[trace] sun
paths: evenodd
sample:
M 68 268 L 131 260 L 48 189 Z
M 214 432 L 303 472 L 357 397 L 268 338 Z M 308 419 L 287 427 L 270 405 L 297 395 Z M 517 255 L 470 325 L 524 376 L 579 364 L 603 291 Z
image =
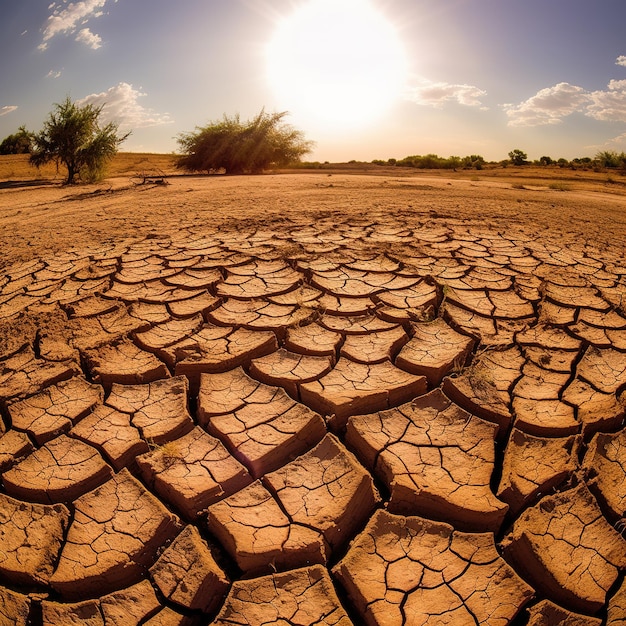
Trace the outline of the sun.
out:
M 407 69 L 405 52 L 397 32 L 387 18 L 368 0 L 309 0 L 279 22 L 266 50 L 267 76 L 279 106 L 287 109 L 297 117 L 329 129 L 361 127 L 373 123 L 383 115 L 400 96 L 405 84 Z

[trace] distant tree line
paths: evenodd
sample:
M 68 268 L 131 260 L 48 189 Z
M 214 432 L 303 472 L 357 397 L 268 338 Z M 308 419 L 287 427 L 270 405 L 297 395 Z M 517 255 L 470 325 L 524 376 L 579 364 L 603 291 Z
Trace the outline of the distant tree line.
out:
M 498 167 L 519 166 L 549 166 L 574 169 L 592 169 L 596 171 L 601 171 L 607 169 L 617 169 L 626 174 L 626 153 L 620 153 L 609 151 L 598 152 L 594 158 L 588 157 L 575 158 L 570 160 L 563 158 L 554 159 L 549 156 L 544 156 L 532 161 L 528 160 L 527 154 L 519 149 L 515 149 L 509 153 L 509 158 L 499 161 L 487 161 L 480 155 L 441 157 L 435 154 L 407 156 L 401 159 L 392 158 L 386 159 L 377 159 L 367 162 L 352 160 L 347 163 L 351 165 L 367 165 L 407 167 L 422 169 L 475 169 L 479 170 L 486 166 Z M 291 166 L 303 169 L 319 169 L 332 168 L 333 164 L 328 161 L 304 161 Z
M 423 169 L 481 169 L 486 165 L 497 165 L 505 167 L 509 165 L 518 166 L 534 165 L 539 166 L 556 166 L 561 167 L 595 169 L 618 169 L 626 172 L 626 152 L 601 151 L 596 154 L 594 158 L 588 157 L 575 158 L 571 160 L 563 158 L 554 159 L 549 156 L 543 156 L 536 160 L 529 161 L 526 152 L 517 148 L 508 153 L 508 159 L 488 162 L 480 155 L 457 156 L 443 157 L 433 154 L 407 156 L 401 159 L 391 158 L 385 160 L 381 159 L 375 159 L 370 162 L 374 165 L 404 167 Z
M 480 170 L 486 162 L 484 158 L 480 155 L 471 155 L 463 157 L 456 156 L 452 156 L 445 158 L 431 153 L 424 155 L 414 155 L 405 157 L 401 159 L 373 160 L 372 163 L 379 165 L 388 165 L 400 167 L 409 167 L 421 169 L 476 169 Z

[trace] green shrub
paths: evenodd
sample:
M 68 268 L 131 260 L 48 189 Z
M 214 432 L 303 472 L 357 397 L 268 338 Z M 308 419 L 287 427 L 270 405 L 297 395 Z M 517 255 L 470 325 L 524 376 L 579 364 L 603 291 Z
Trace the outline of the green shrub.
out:
M 26 130 L 25 126 L 20 126 L 17 132 L 6 137 L 0 144 L 0 155 L 21 154 L 30 154 L 32 151 L 34 138 L 34 134 Z
M 224 171 L 228 174 L 258 173 L 273 167 L 282 167 L 299 162 L 303 155 L 310 152 L 313 144 L 305 139 L 303 133 L 284 123 L 283 119 L 288 112 L 267 114 L 263 109 L 254 119 L 242 123 L 238 115 L 231 117 L 224 115 L 223 120 L 211 122 L 203 127 L 196 127 L 195 132 L 180 134 L 178 140 L 182 154 L 177 161 L 177 167 L 190 171 L 205 171 L 209 173 Z
M 596 165 L 602 168 L 617 168 L 626 170 L 626 152 L 617 153 L 616 151 L 608 151 L 599 151 L 595 157 L 595 161 Z

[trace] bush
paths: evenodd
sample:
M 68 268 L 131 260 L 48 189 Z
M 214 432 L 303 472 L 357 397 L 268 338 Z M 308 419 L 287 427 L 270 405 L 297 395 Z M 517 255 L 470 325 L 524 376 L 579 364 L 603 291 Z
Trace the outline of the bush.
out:
M 463 157 L 461 161 L 463 169 L 471 169 L 482 170 L 485 163 L 485 159 L 480 155 L 473 154 Z
M 6 137 L 0 144 L 0 155 L 21 154 L 30 154 L 32 150 L 34 138 L 34 134 L 26 130 L 25 126 L 20 126 L 17 132 Z
M 479 155 L 471 155 L 463 157 L 456 156 L 452 156 L 445 158 L 432 153 L 425 155 L 412 155 L 399 160 L 389 159 L 386 163 L 402 167 L 407 167 L 423 169 L 453 169 L 462 168 L 467 169 L 474 168 L 478 170 L 482 169 L 485 162 L 484 158 Z
M 527 154 L 519 149 L 513 149 L 508 155 L 513 165 L 518 166 L 526 165 L 528 163 L 527 158 Z
M 241 123 L 239 116 L 229 117 L 225 115 L 221 121 L 211 122 L 203 127 L 197 127 L 195 132 L 179 134 L 178 141 L 183 153 L 177 161 L 177 166 L 190 171 L 205 171 L 209 173 L 223 170 L 228 174 L 258 173 L 273 167 L 282 167 L 299 162 L 302 156 L 311 151 L 312 143 L 305 140 L 302 132 L 282 122 L 287 112 L 267 114 L 263 109 L 254 119 Z
M 104 164 L 114 156 L 120 143 L 129 136 L 130 132 L 122 136 L 117 135 L 118 125 L 112 122 L 101 128 L 99 122 L 102 106 L 98 107 L 88 104 L 81 107 L 67 97 L 62 103 L 54 105 L 55 109 L 50 113 L 42 131 L 34 136 L 34 146 L 29 162 L 38 167 L 52 161 L 56 163 L 57 169 L 61 163 L 68 169 L 66 184 L 74 184 L 76 176 L 87 182 L 93 182 L 103 176 Z
M 626 169 L 626 153 L 622 152 L 620 155 L 615 151 L 607 151 L 598 152 L 595 157 L 595 161 L 598 166 L 605 168 L 617 168 Z

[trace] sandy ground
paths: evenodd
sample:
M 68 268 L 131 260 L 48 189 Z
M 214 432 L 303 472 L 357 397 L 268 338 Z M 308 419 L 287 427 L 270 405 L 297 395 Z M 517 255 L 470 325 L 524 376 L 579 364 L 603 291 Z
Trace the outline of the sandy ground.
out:
M 0 188 L 0 244 L 2 248 L 1 266 L 74 247 L 87 246 L 119 239 L 171 234 L 181 228 L 264 226 L 280 227 L 281 223 L 311 224 L 321 217 L 348 216 L 384 221 L 386 215 L 396 216 L 410 223 L 414 220 L 460 220 L 497 229 L 518 228 L 539 235 L 545 231 L 602 246 L 622 246 L 626 238 L 626 197 L 608 192 L 559 191 L 548 189 L 515 189 L 509 184 L 490 180 L 474 181 L 428 177 L 409 178 L 354 175 L 290 174 L 250 177 L 205 177 L 187 176 L 169 177 L 169 185 L 133 185 L 128 178 L 110 179 L 105 184 L 70 187 L 57 186 Z
M 626 622 L 626 428 L 626 197 L 604 186 L 574 192 L 486 179 L 324 173 L 231 177 L 172 176 L 166 184 L 135 184 L 123 177 L 95 186 L 0 185 L 0 626 L 255 624 L 433 626 L 444 624 L 615 626 Z

